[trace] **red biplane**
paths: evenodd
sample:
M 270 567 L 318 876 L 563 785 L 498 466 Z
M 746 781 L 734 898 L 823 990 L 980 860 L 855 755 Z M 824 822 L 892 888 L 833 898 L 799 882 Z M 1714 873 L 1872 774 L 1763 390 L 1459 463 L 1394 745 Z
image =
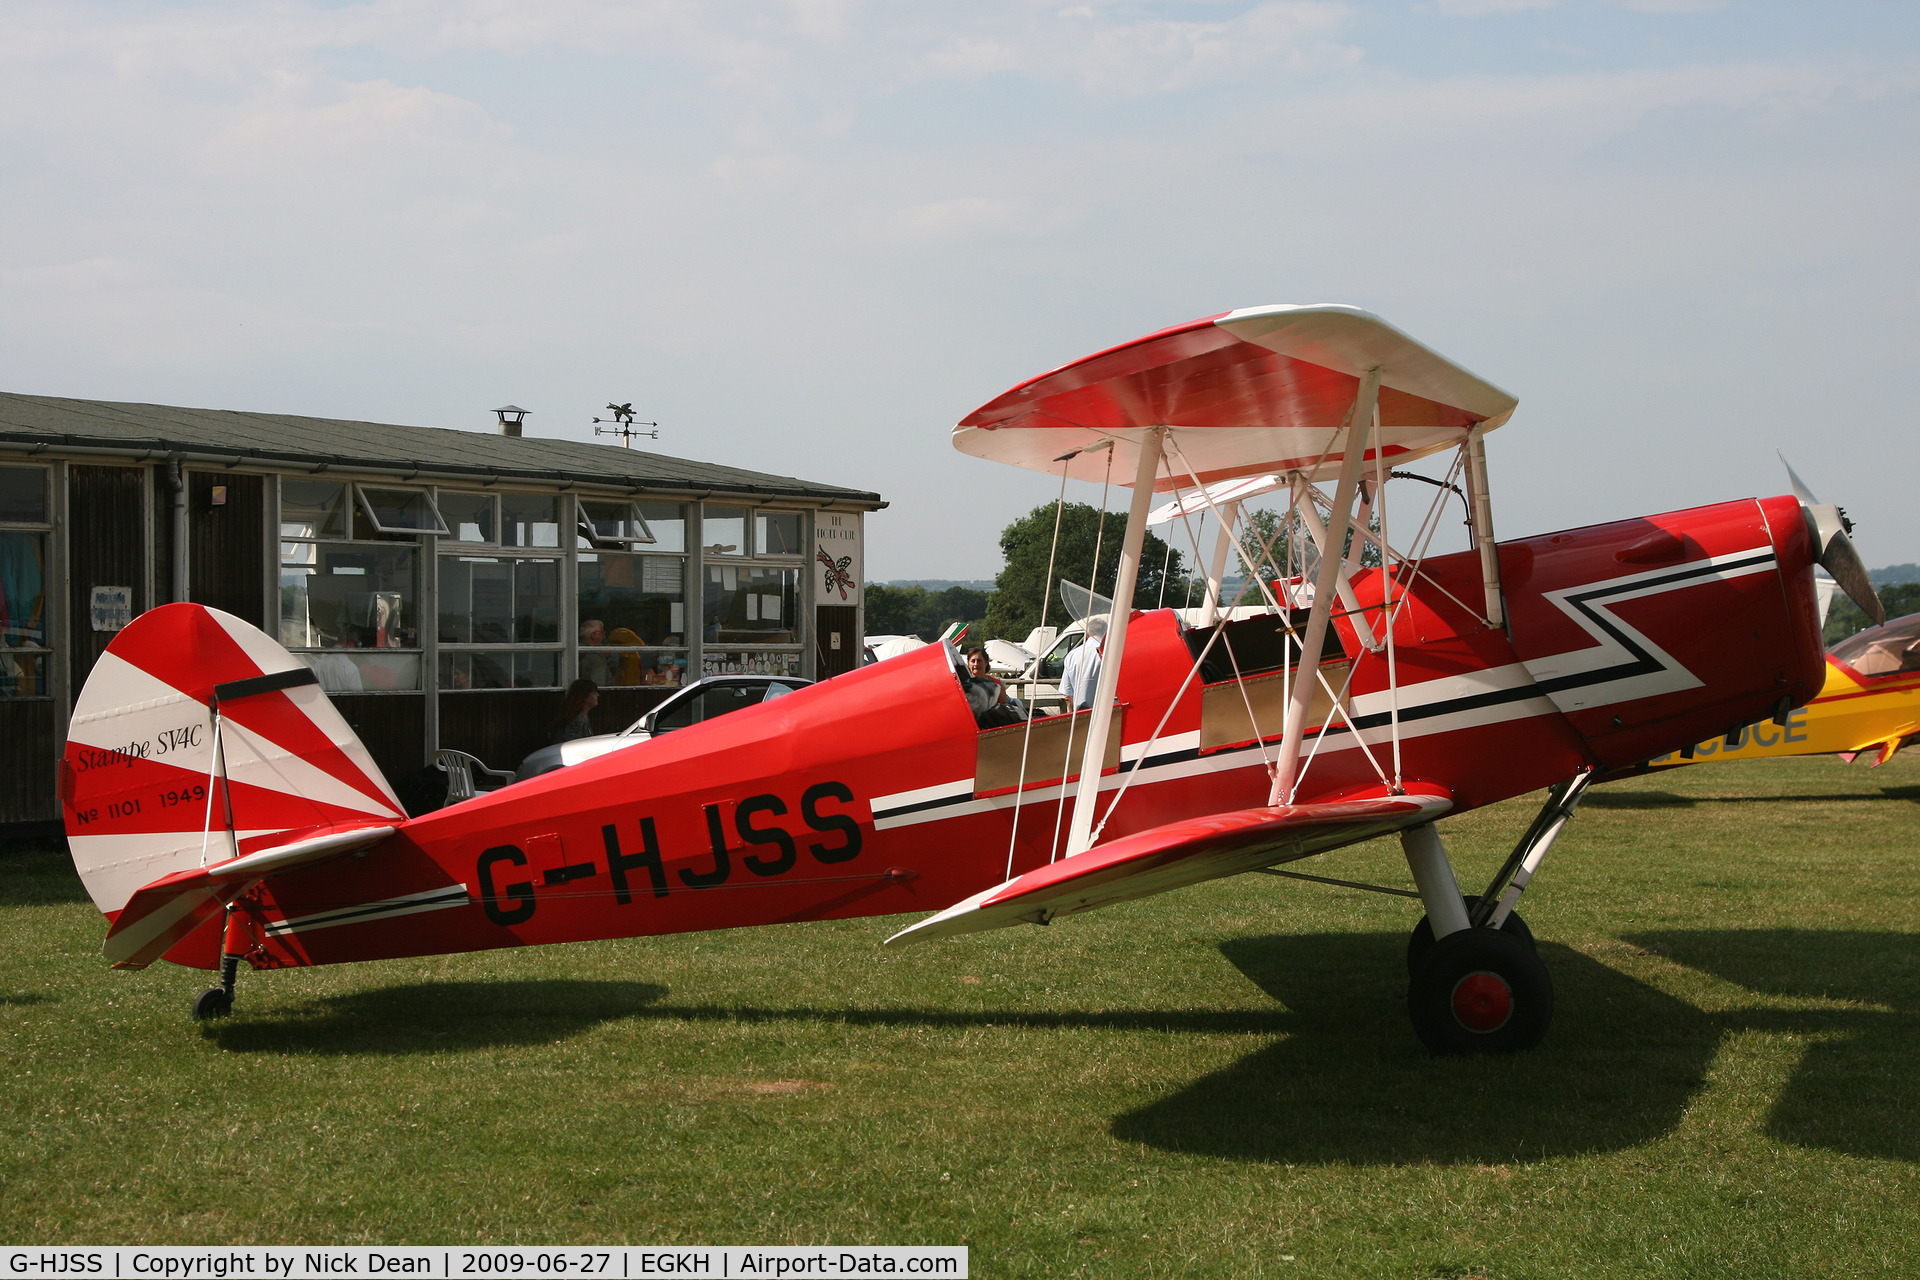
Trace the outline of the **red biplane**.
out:
M 1517 401 L 1362 310 L 1339 306 L 1273 306 L 1230 312 L 1158 332 L 1024 382 L 967 417 L 953 433 L 962 453 L 1133 488 L 1114 600 L 1132 600 L 1153 495 L 1171 495 L 1176 520 L 1206 511 L 1218 525 L 1201 615 L 1115 610 L 1096 663 L 1083 663 L 1086 709 L 982 728 L 955 650 L 940 643 L 640 745 L 411 819 L 304 665 L 249 624 L 194 604 L 158 607 L 121 632 L 87 681 L 70 728 L 61 784 L 71 848 L 86 887 L 111 922 L 104 951 L 121 968 L 165 959 L 222 972 L 195 1007 L 201 1017 L 230 1009 L 236 971 L 808 920 L 934 911 L 888 944 L 1056 918 L 1397 833 L 1425 911 L 1410 947 L 1409 1013 L 1435 1051 L 1506 1050 L 1537 1044 L 1552 1015 L 1552 984 L 1513 906 L 1592 779 L 1745 725 L 1781 718 L 1819 693 L 1824 672 L 1812 566 L 1864 583 L 1838 510 L 1780 497 L 1739 501 L 1497 543 L 1483 444 Z M 1437 818 L 1547 787 L 1549 799 L 1483 894 L 1463 896 L 1435 825 Z M 1410 537 L 1385 519 L 1392 469 L 1443 454 L 1471 512 L 1472 550 L 1428 556 L 1445 488 Z M 1250 584 L 1264 613 L 1219 598 L 1227 550 L 1259 537 L 1238 504 L 1259 488 L 1286 497 L 1290 574 Z

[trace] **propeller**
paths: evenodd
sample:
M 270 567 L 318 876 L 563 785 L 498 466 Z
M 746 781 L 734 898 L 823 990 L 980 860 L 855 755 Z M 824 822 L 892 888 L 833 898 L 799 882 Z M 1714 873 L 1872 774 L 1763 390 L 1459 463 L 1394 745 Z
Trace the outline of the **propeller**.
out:
M 1817 563 L 1827 570 L 1849 597 L 1878 625 L 1885 622 L 1884 608 L 1872 586 L 1868 573 L 1849 537 L 1852 527 L 1843 510 L 1835 505 L 1821 503 L 1780 453 L 1780 458 L 1788 473 L 1793 492 L 1800 504 L 1815 546 Z

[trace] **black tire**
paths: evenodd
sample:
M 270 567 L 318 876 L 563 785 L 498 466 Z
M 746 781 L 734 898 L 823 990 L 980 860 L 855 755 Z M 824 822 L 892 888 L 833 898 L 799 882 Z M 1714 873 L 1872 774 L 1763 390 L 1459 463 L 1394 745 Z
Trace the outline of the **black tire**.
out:
M 1409 975 L 1413 972 L 1419 959 L 1435 944 L 1431 924 L 1424 915 L 1410 934 L 1407 949 L 1407 963 Z M 1537 944 L 1529 927 L 1517 912 L 1511 912 L 1502 926 L 1502 932 L 1518 938 L 1537 950 Z M 1481 900 L 1479 895 L 1465 895 L 1462 899 L 1469 914 Z
M 213 987 L 202 992 L 196 999 L 192 1008 L 192 1017 L 199 1022 L 226 1016 L 231 1012 L 233 1004 L 232 997 L 222 987 Z
M 1438 941 L 1419 962 L 1408 984 L 1408 1011 L 1417 1035 L 1431 1051 L 1442 1054 L 1514 1052 L 1533 1048 L 1543 1040 L 1553 1017 L 1554 993 L 1550 975 L 1531 946 L 1501 930 L 1475 929 L 1456 932 Z

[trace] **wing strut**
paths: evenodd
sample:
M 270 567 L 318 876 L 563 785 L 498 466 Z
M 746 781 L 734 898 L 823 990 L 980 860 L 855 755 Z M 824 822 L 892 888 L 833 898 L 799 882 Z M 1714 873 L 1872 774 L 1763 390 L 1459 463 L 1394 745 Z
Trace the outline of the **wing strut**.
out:
M 1342 564 L 1341 553 L 1351 521 L 1354 500 L 1371 430 L 1382 376 L 1380 366 L 1365 370 L 1360 380 L 1359 391 L 1348 418 L 1341 467 L 1332 506 L 1326 550 L 1321 557 L 1312 606 L 1302 644 L 1297 677 L 1293 683 L 1279 759 L 1269 797 L 1269 805 L 1289 804 L 1294 791 L 1305 725 L 1314 689 Z
M 1161 460 L 1166 427 L 1148 429 L 1140 440 L 1136 475 L 1133 480 L 1132 497 L 1112 598 L 1113 602 L 1088 729 L 1066 851 L 1068 857 L 1085 852 L 1091 845 L 1093 823 L 1118 682 L 1154 486 Z
M 1206 594 L 1202 616 L 1198 625 L 1203 628 L 1212 625 L 1218 617 L 1224 571 L 1229 549 L 1234 542 L 1234 525 L 1238 518 L 1241 505 L 1239 501 L 1231 501 L 1222 506 L 1217 513 L 1220 526 L 1208 571 Z
M 1487 477 L 1484 438 L 1485 423 L 1476 423 L 1468 432 L 1466 444 L 1467 462 L 1465 477 L 1470 500 L 1473 533 L 1481 561 L 1487 620 L 1496 629 L 1505 627 L 1497 544 L 1494 537 Z

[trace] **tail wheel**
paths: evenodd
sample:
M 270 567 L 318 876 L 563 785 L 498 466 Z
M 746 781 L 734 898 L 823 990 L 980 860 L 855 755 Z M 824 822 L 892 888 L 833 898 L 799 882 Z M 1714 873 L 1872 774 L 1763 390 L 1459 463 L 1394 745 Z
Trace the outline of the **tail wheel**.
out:
M 1502 931 L 1469 928 L 1438 940 L 1415 962 L 1408 990 L 1408 1012 L 1419 1038 L 1435 1053 L 1502 1053 L 1533 1048 L 1543 1039 L 1552 1021 L 1554 996 L 1550 975 L 1529 943 Z
M 1407 967 L 1410 975 L 1414 972 L 1421 957 L 1434 946 L 1433 930 L 1429 920 L 1424 915 L 1410 934 L 1407 947 Z M 1500 931 L 1524 941 L 1531 949 L 1537 946 L 1531 930 L 1517 912 L 1510 912 Z M 1480 895 L 1464 895 L 1463 901 L 1469 914 L 1481 900 Z
M 196 999 L 192 1008 L 192 1016 L 197 1022 L 227 1016 L 233 1008 L 233 996 L 231 991 L 221 987 L 212 987 L 202 992 Z

